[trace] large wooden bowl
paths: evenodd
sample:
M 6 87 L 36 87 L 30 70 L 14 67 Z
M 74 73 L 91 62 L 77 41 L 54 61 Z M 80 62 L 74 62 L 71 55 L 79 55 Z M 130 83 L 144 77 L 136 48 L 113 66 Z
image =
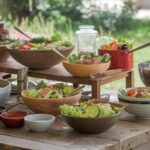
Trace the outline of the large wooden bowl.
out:
M 59 108 L 60 105 L 64 104 L 68 104 L 73 105 L 78 103 L 81 97 L 81 93 L 79 93 L 75 95 L 69 97 L 59 98 L 34 98 L 26 96 L 24 95 L 25 91 L 23 91 L 21 95 L 23 100 L 26 106 L 27 105 L 33 112 L 40 113 L 46 113 L 51 114 L 56 116 L 57 115 L 60 113 Z
M 62 113 L 62 115 L 67 124 L 72 127 L 72 128 L 78 132 L 83 133 L 89 134 L 102 133 L 104 132 L 113 126 L 119 119 L 121 112 L 118 113 L 112 116 L 106 117 L 89 118 L 83 118 L 73 117 L 66 115 Z M 109 103 L 113 105 L 111 106 L 119 107 L 122 111 L 126 106 L 127 105 L 123 105 L 118 103 L 113 103 L 100 100 L 97 100 L 96 104 L 101 103 Z
M 10 56 L 7 48 L 5 47 L 7 46 L 0 46 L 0 62 L 6 62 Z
M 73 75 L 79 77 L 88 77 L 90 73 L 102 73 L 109 69 L 110 63 L 111 62 L 106 63 L 94 64 L 89 65 L 87 64 L 73 64 L 64 62 L 63 65 L 66 70 Z
M 57 54 L 53 51 L 51 50 L 45 50 L 37 51 L 33 50 L 27 51 L 22 51 L 15 49 L 14 49 L 9 46 L 8 45 L 9 52 L 12 57 L 17 61 L 25 66 L 26 66 L 33 69 L 44 69 L 49 68 L 63 61 L 63 58 Z M 75 46 L 70 46 L 72 47 L 63 48 L 65 49 L 60 49 L 59 52 L 63 54 L 66 57 L 70 56 L 69 55 L 72 51 L 74 47 Z

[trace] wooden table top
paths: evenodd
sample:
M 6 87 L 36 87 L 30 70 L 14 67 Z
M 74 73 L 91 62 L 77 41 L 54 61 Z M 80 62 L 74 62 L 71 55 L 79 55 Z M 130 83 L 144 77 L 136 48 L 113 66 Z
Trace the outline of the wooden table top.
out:
M 87 84 L 91 85 L 92 84 L 94 80 L 88 77 L 89 78 L 81 78 L 72 76 L 71 74 L 66 71 L 62 65 L 63 64 L 59 64 L 49 69 L 41 70 L 33 70 L 29 69 L 28 74 L 32 77 L 43 78 L 53 80 L 59 81 L 68 82 L 79 84 Z M 0 72 L 13 73 L 15 73 L 16 74 L 19 69 L 25 68 L 26 67 L 22 65 L 17 62 L 13 59 L 8 60 L 10 61 L 5 62 L 1 62 L 0 65 Z M 99 79 L 99 82 L 100 80 L 101 84 L 105 84 L 109 82 L 117 80 L 123 78 L 125 78 L 129 75 L 127 74 L 131 71 L 127 71 L 123 70 L 122 72 L 114 74 L 114 75 L 105 76 Z
M 26 149 L 47 150 L 51 149 L 52 150 L 104 150 L 126 150 L 133 149 L 145 143 L 146 143 L 150 142 L 150 120 L 141 120 L 137 119 L 131 115 L 127 114 L 128 113 L 123 112 L 121 118 L 122 119 L 111 128 L 104 133 L 100 134 L 80 134 L 76 132 L 72 129 L 62 120 L 61 116 L 57 117 L 56 121 L 54 125 L 48 132 L 44 133 L 37 133 L 29 131 L 26 127 L 24 127 L 20 129 L 11 129 L 5 128 L 3 124 L 0 121 L 0 149 L 11 149 L 15 150 Z M 14 109 L 19 109 L 29 111 L 29 110 L 26 106 L 22 105 L 21 105 Z M 9 97 L 13 100 L 14 100 L 15 97 Z

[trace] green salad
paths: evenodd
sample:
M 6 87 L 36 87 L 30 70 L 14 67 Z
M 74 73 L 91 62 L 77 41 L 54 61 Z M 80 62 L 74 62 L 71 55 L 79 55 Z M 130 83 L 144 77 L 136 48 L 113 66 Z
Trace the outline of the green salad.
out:
M 12 43 L 16 41 L 15 39 L 0 39 L 0 46 L 5 46 Z
M 93 103 L 95 101 L 93 100 L 86 102 L 82 102 L 78 104 L 80 105 L 74 105 L 74 106 L 66 104 L 60 106 L 60 109 L 61 113 L 65 114 L 66 115 L 71 117 L 84 118 L 90 118 L 103 117 L 107 117 L 112 116 L 120 112 L 122 110 L 118 107 L 115 107 L 113 106 L 109 103 L 101 103 L 97 104 Z
M 64 97 L 69 93 L 74 90 L 74 87 L 73 86 L 61 83 L 54 84 L 50 85 L 48 85 L 43 81 L 41 81 L 35 88 L 27 90 L 24 93 L 24 95 L 29 97 L 38 98 L 62 98 Z
M 95 64 L 106 63 L 110 61 L 111 57 L 108 53 L 106 53 L 102 55 L 96 55 L 95 53 L 87 52 L 81 52 L 77 55 L 75 54 L 69 55 L 71 56 L 67 59 L 69 59 L 69 63 L 78 64 L 89 64 L 87 65 L 91 64 Z
M 59 34 L 55 34 L 48 38 L 46 37 L 36 37 L 31 39 L 27 41 L 17 41 L 12 44 L 13 47 L 18 50 L 23 51 L 28 51 L 33 50 L 37 51 L 48 50 L 53 50 L 57 51 L 57 50 L 72 46 L 72 44 L 68 41 L 64 41 L 60 35 Z

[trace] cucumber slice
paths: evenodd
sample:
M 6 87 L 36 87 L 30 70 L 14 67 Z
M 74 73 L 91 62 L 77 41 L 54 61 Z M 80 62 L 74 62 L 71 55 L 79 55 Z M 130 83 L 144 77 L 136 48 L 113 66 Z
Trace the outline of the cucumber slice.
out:
M 100 112 L 99 107 L 95 105 L 90 105 L 92 106 L 87 106 L 87 108 L 85 110 L 85 114 L 90 115 L 92 117 L 98 117 Z

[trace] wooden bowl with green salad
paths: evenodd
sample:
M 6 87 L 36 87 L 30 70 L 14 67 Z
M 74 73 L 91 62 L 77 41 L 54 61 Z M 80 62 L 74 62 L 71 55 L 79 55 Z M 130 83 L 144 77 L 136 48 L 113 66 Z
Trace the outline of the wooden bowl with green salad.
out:
M 95 53 L 79 53 L 78 55 L 72 54 L 68 59 L 68 61 L 63 62 L 63 65 L 66 70 L 74 76 L 81 77 L 89 77 L 90 73 L 102 73 L 109 69 L 110 63 L 110 59 L 111 59 L 109 54 L 105 54 L 100 56 L 98 55 L 93 54 Z
M 59 106 L 63 104 L 66 104 L 73 105 L 78 103 L 81 97 L 81 93 L 80 91 L 75 94 L 68 96 L 67 97 L 68 93 L 69 93 L 74 90 L 74 88 L 73 86 L 61 83 L 59 83 L 51 85 L 46 85 L 42 80 L 42 82 L 38 84 L 38 86 L 33 89 L 31 89 L 23 91 L 21 95 L 24 102 L 33 112 L 40 113 L 44 113 L 51 114 L 56 116 L 56 115 L 60 114 Z
M 60 63 L 64 60 L 64 58 L 68 57 L 74 48 L 74 46 L 68 41 L 63 41 L 60 36 L 56 35 L 54 35 L 49 38 L 41 37 L 34 38 L 28 41 L 18 41 L 8 46 L 9 52 L 12 57 L 17 61 L 23 65 L 30 68 L 35 69 L 44 69 L 49 68 Z
M 108 102 L 101 100 L 97 99 L 93 99 L 93 100 L 82 102 L 78 105 L 70 106 L 72 105 L 63 104 L 65 105 L 60 106 L 60 110 L 63 117 L 67 124 L 72 127 L 75 131 L 82 133 L 93 134 L 98 133 L 102 133 L 104 132 L 113 126 L 119 119 L 121 112 L 121 111 L 127 106 L 119 103 L 116 103 Z

